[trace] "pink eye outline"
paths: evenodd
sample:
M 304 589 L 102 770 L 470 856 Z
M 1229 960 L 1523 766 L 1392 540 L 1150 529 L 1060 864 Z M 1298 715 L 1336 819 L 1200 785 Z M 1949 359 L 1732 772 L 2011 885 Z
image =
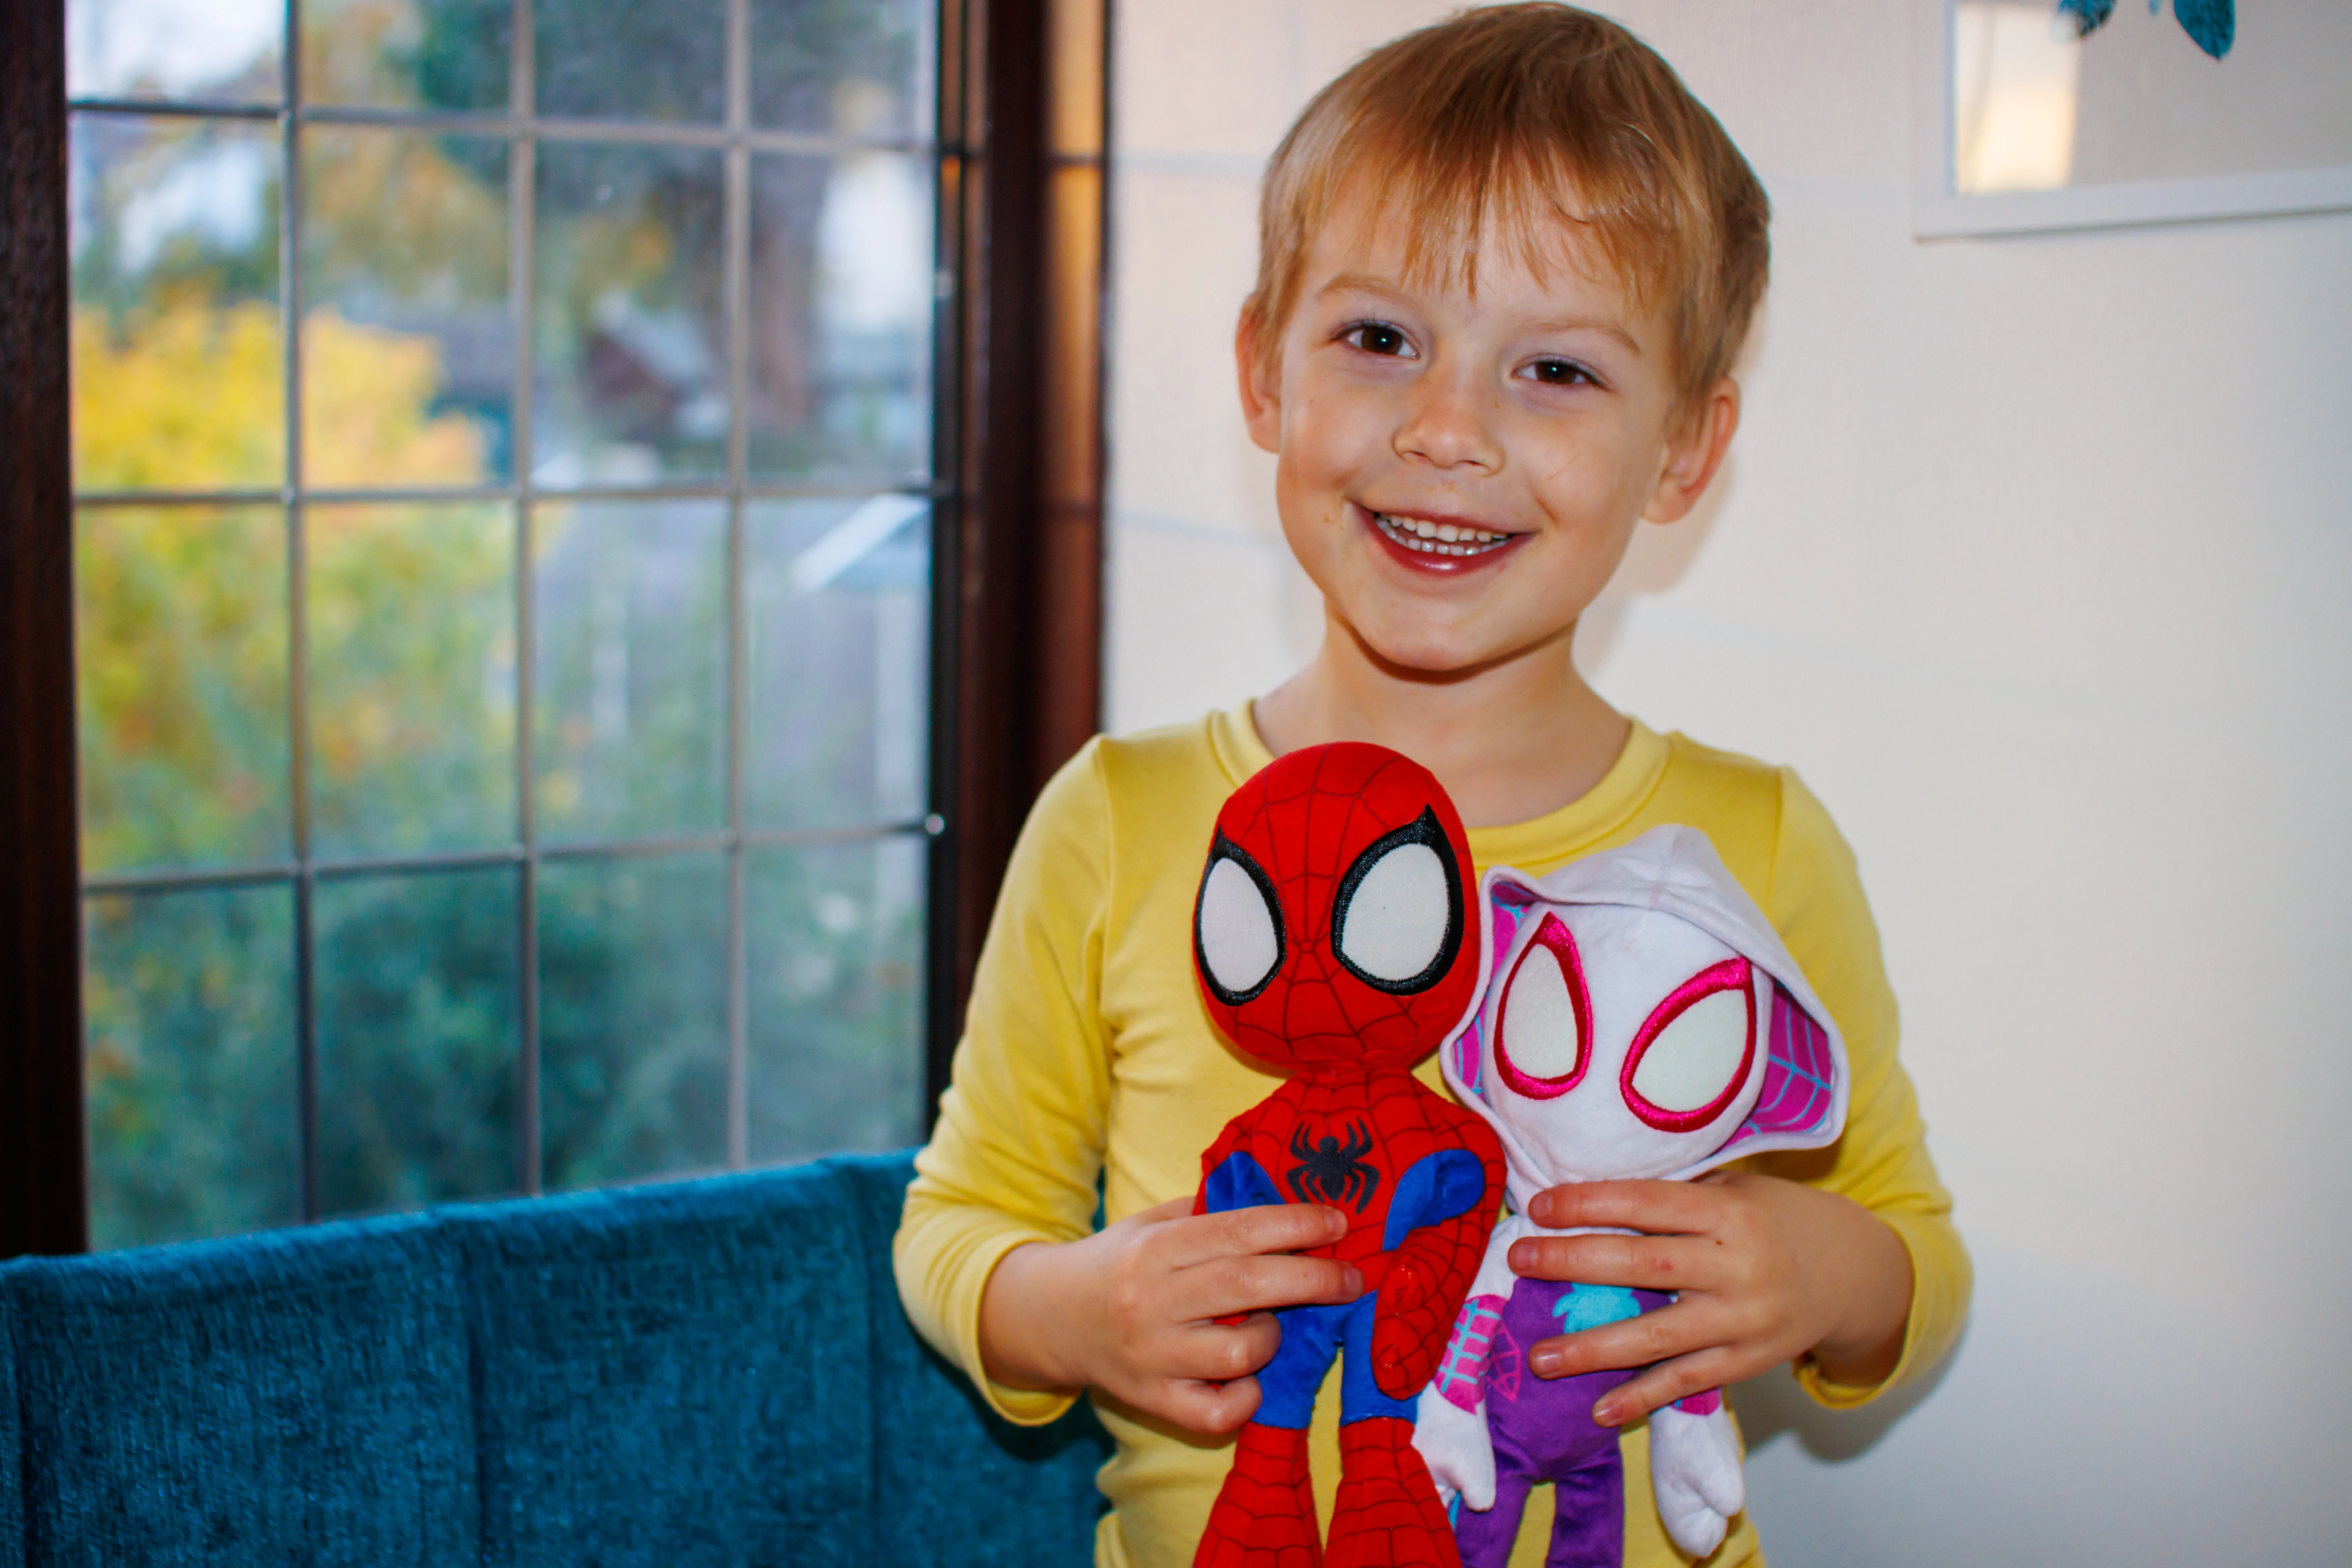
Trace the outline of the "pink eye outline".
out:
M 1687 1132 L 1705 1126 L 1720 1116 L 1746 1081 L 1754 1065 L 1758 1019 L 1752 966 L 1745 957 L 1735 957 L 1717 963 L 1685 981 L 1663 1000 L 1641 1026 L 1625 1058 L 1620 1075 L 1621 1093 L 1629 1110 L 1646 1125 L 1663 1131 Z M 1635 1091 L 1633 1080 L 1643 1058 L 1670 1026 L 1697 1002 L 1737 987 L 1742 991 L 1746 1001 L 1746 1037 L 1739 1066 L 1718 1094 L 1706 1104 L 1686 1111 L 1670 1111 L 1654 1104 Z
M 1591 1058 L 1591 1009 L 1580 952 L 1571 933 L 1557 917 L 1548 913 L 1511 969 L 1496 1017 L 1495 1053 L 1497 1072 L 1513 1090 L 1527 1099 L 1546 1100 L 1559 1097 L 1576 1087 L 1584 1077 Z M 1566 1074 L 1543 1079 L 1525 1072 L 1513 1062 L 1508 1053 L 1507 1024 L 1511 996 L 1522 967 L 1538 948 L 1547 950 L 1562 973 L 1577 1027 L 1577 1053 L 1574 1067 Z

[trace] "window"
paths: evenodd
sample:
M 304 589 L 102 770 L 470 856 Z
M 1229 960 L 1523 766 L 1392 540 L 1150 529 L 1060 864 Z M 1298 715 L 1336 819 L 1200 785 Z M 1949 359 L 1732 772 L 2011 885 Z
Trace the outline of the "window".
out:
M 1070 375 L 1072 342 L 1092 354 L 1092 279 L 1099 211 L 1099 9 L 773 0 L 671 8 L 358 3 L 181 17 L 165 0 L 75 0 L 69 140 L 89 1212 L 100 1246 L 485 1193 L 717 1167 L 917 1136 L 982 907 L 1028 791 L 1091 725 L 1092 684 L 1024 646 L 1092 626 L 1091 527 L 1093 374 Z M 1057 461 L 1003 412 L 1022 405 L 1059 434 Z M 28 742 L 18 776 L 44 787 L 62 770 Z M 15 536 L 7 591 L 35 605 Z M 12 958 L 49 939 L 30 922 L 13 930 Z M 991 245 L 1047 264 L 982 268 Z M 995 93 L 994 148 L 969 134 Z M 11 489 L 37 538 L 38 495 Z M 26 1050 L 54 1066 L 53 1026 Z M 957 38 L 986 56 L 965 81 Z

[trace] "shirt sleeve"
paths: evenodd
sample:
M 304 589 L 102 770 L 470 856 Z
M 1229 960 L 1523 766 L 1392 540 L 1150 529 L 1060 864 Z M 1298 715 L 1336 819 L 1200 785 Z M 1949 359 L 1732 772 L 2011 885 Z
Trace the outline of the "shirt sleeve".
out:
M 1763 1156 L 1752 1167 L 1853 1197 L 1891 1226 L 1908 1252 L 1914 1281 L 1902 1358 L 1885 1382 L 1868 1386 L 1832 1383 L 1807 1357 L 1796 1364 L 1798 1381 L 1815 1400 L 1832 1408 L 1857 1405 L 1930 1368 L 1953 1346 L 1965 1321 L 1973 1282 L 1970 1260 L 1950 1217 L 1952 1204 L 1929 1155 L 1916 1092 L 1896 1054 L 1899 1022 L 1878 939 L 1852 852 L 1820 803 L 1790 771 L 1782 770 L 1780 819 L 1766 908 L 1769 915 L 1842 1033 L 1853 1071 L 1849 1115 L 1843 1136 L 1828 1149 Z
M 996 1385 L 984 1375 L 979 1344 L 980 1304 L 997 1261 L 1021 1244 L 1074 1240 L 1092 1231 L 1107 1128 L 1108 1056 L 1100 1020 L 1099 988 L 1110 863 L 1108 815 L 1096 742 L 1065 765 L 1043 792 L 1016 843 L 976 968 L 966 1023 L 932 1140 L 919 1154 L 894 1247 L 895 1275 L 908 1318 L 924 1339 L 964 1371 L 992 1407 L 1018 1425 L 1042 1425 L 1059 1416 L 1073 1404 L 1072 1396 Z

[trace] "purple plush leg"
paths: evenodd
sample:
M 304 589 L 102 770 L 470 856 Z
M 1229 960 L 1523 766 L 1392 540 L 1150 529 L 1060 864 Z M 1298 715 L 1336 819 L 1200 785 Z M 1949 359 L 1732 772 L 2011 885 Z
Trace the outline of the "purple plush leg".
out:
M 1550 1544 L 1546 1559 L 1547 1568 L 1622 1568 L 1624 1549 L 1623 1531 L 1624 1511 L 1622 1462 L 1613 1454 L 1607 1459 L 1555 1478 L 1556 1514 Z
M 1496 1499 L 1493 1509 L 1482 1512 L 1462 1505 L 1456 1510 L 1455 1538 L 1464 1568 L 1507 1568 L 1522 1520 L 1533 1478 L 1498 1453 Z
M 1497 1470 L 1496 1507 L 1484 1514 L 1464 1508 L 1456 1518 L 1456 1540 L 1466 1568 L 1500 1568 L 1507 1563 L 1531 1484 L 1549 1480 L 1556 1485 L 1556 1520 L 1547 1560 L 1548 1568 L 1622 1568 L 1623 1549 L 1623 1482 L 1618 1433 L 1596 1425 L 1590 1411 L 1601 1395 L 1633 1375 L 1630 1370 L 1617 1369 L 1555 1380 L 1537 1378 L 1524 1367 L 1525 1349 L 1569 1326 L 1561 1304 L 1575 1288 L 1557 1281 L 1517 1280 L 1502 1315 L 1485 1392 Z M 1642 1310 L 1654 1310 L 1665 1298 L 1638 1291 Z

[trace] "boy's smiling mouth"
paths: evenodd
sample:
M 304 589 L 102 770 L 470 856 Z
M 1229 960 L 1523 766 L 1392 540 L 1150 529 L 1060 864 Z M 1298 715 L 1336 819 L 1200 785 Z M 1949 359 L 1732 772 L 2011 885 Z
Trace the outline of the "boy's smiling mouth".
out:
M 1456 570 L 1504 551 L 1521 535 L 1482 528 L 1468 523 L 1379 512 L 1359 507 L 1384 545 L 1416 567 L 1424 569 Z

